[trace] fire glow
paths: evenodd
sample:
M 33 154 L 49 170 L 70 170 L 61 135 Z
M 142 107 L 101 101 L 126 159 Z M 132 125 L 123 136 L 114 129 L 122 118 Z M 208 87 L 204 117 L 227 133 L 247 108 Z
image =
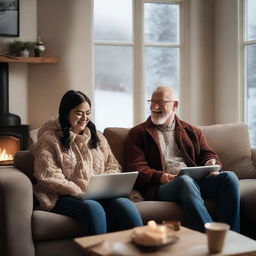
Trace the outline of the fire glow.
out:
M 5 148 L 2 150 L 0 147 L 0 161 L 13 160 L 13 156 L 14 155 L 10 154 L 7 153 Z

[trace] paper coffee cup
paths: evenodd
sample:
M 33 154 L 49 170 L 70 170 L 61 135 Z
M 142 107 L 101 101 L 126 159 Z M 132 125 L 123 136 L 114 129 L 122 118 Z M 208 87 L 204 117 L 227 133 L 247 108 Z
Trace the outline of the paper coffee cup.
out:
M 204 225 L 206 231 L 208 243 L 208 248 L 210 253 L 218 253 L 222 251 L 224 246 L 225 239 L 227 231 L 230 229 L 230 226 L 227 224 L 219 222 L 209 222 Z

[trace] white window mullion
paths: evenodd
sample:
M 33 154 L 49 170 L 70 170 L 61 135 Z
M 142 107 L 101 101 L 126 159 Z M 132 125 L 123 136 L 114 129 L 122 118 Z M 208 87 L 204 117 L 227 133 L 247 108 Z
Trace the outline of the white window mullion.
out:
M 89 97 L 92 103 L 92 105 L 95 106 L 95 91 L 94 74 L 95 70 L 94 69 L 94 58 L 95 60 L 94 53 L 94 38 L 93 34 L 94 20 L 94 14 L 93 16 L 94 10 L 94 2 L 93 0 L 89 0 L 88 3 L 89 7 L 90 5 L 89 13 L 86 14 L 89 15 L 90 15 L 90 21 L 88 25 L 88 40 L 89 46 L 87 46 L 89 49 L 91 53 L 91 55 L 89 55 L 86 61 L 88 62 L 88 67 L 89 68 L 85 69 L 85 74 L 88 80 L 88 84 L 92 86 L 87 86 L 85 89 L 85 91 Z M 95 119 L 95 109 L 93 106 L 92 110 L 92 115 L 94 121 Z
M 244 100 L 243 105 L 244 109 L 243 113 L 244 119 L 248 125 L 251 145 L 254 147 L 256 146 L 256 134 L 255 130 L 256 120 L 255 114 L 256 106 L 256 81 L 255 70 L 256 64 L 255 60 L 256 52 L 256 21 L 255 17 L 256 3 L 254 0 L 241 0 L 240 3 L 241 10 L 240 12 L 242 19 L 240 26 L 243 32 L 244 33 L 240 33 L 242 39 L 241 42 L 241 55 L 243 56 L 241 59 L 241 82 L 243 86 L 243 90 L 241 89 L 244 93 L 243 98 Z
M 158 44 L 160 43 L 145 43 L 144 46 L 155 47 L 165 47 L 176 48 L 180 48 L 180 44 L 174 44 L 164 43 Z
M 131 42 L 123 42 L 117 41 L 119 42 L 111 41 L 95 41 L 95 43 L 93 44 L 98 45 L 105 45 L 120 46 L 132 46 L 135 45 Z
M 238 60 L 238 67 L 239 73 L 238 71 L 239 87 L 239 120 L 242 122 L 247 122 L 247 85 L 246 80 L 245 55 L 245 46 L 244 42 L 245 38 L 245 32 L 244 28 L 246 27 L 245 25 L 245 21 L 243 18 L 245 14 L 245 7 L 243 4 L 243 0 L 242 0 L 240 1 L 239 2 L 239 17 L 238 38 L 239 45 Z M 243 86 L 246 85 L 246 87 Z
M 179 97 L 180 101 L 185 102 L 189 102 L 190 93 L 185 94 L 187 93 L 189 89 L 188 84 L 188 62 L 189 64 L 188 57 L 188 42 L 189 38 L 185 36 L 188 35 L 188 31 L 184 31 L 188 26 L 184 25 L 188 22 L 186 13 L 188 10 L 188 6 L 187 8 L 188 3 L 182 1 L 180 4 L 180 21 L 179 19 L 180 27 L 180 72 L 179 76 L 180 80 L 179 93 Z M 184 106 L 182 103 L 179 107 L 178 113 L 181 117 L 185 118 L 185 109 L 188 109 L 188 106 Z
M 185 0 L 146 0 L 143 2 L 152 3 L 156 3 L 171 4 L 179 4 L 183 2 Z
M 133 96 L 134 102 L 133 104 L 134 108 L 133 113 L 134 111 L 134 123 L 135 125 L 143 121 L 144 121 L 144 60 L 143 62 L 144 56 L 144 41 L 143 37 L 144 33 L 144 28 L 143 24 L 144 12 L 143 1 L 139 0 L 133 0 L 134 6 L 133 4 L 134 25 L 133 23 L 134 33 L 134 83 Z
M 256 40 L 252 40 L 248 41 L 244 41 L 244 43 L 243 43 L 245 46 L 248 45 L 256 44 Z

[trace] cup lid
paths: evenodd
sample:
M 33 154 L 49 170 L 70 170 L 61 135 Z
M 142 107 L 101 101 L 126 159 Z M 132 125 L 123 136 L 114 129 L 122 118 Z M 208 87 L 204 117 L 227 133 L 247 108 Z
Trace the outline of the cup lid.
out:
M 205 223 L 204 227 L 207 229 L 214 230 L 228 230 L 230 229 L 230 225 L 227 224 L 222 222 L 207 222 L 209 223 Z

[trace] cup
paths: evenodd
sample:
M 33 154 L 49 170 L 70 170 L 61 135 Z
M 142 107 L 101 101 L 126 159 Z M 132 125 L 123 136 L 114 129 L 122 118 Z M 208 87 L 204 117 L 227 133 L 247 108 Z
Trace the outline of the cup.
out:
M 208 248 L 210 253 L 220 253 L 223 249 L 224 244 L 227 231 L 230 229 L 230 226 L 227 224 L 219 222 L 209 222 L 204 225 L 206 231 L 208 243 Z

